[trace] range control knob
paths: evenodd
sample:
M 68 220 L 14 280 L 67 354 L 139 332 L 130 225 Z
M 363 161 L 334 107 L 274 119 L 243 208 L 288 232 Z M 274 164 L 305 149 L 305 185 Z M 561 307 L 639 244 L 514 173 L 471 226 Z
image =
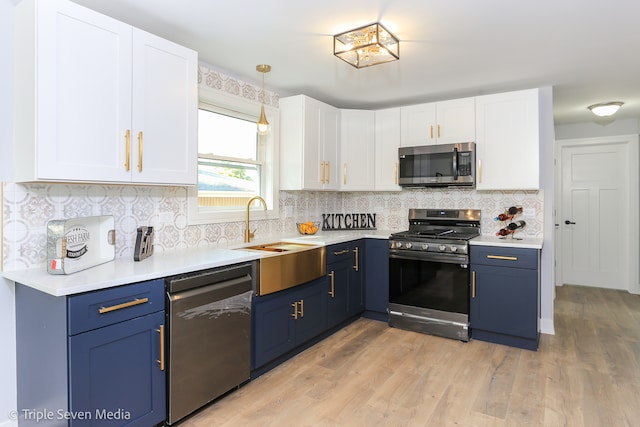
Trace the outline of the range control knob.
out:
M 402 248 L 402 242 L 398 242 L 400 241 L 396 242 L 393 242 L 393 248 Z
M 446 250 L 446 246 L 444 245 L 440 245 L 439 248 L 440 251 L 443 252 Z
M 454 246 L 450 246 L 452 247 L 450 248 L 451 252 L 457 252 L 458 248 L 459 247 Z
M 409 249 L 413 247 L 411 246 L 413 246 L 411 242 L 407 242 L 405 245 L 406 248 Z
M 424 250 L 428 250 L 429 246 L 429 245 L 425 243 L 423 244 L 422 245 L 422 249 Z

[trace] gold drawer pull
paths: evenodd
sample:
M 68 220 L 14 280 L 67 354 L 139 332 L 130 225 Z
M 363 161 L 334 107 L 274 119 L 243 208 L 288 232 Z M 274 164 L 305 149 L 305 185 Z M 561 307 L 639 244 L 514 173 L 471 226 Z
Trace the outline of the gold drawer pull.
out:
M 476 273 L 474 270 L 472 273 L 472 298 L 475 299 L 476 295 Z
M 334 271 L 330 271 L 329 275 L 331 279 L 330 281 L 331 289 L 329 293 L 329 296 L 330 294 L 331 298 L 335 298 L 335 275 Z
M 297 301 L 291 304 L 291 305 L 293 308 L 293 312 L 291 315 L 294 319 L 295 320 L 299 319 L 298 318 L 298 303 Z
M 516 257 L 506 256 L 488 255 L 487 254 L 487 258 L 490 259 L 507 260 L 512 261 L 516 261 L 519 259 Z
M 332 253 L 337 256 L 337 255 L 341 255 L 351 252 L 347 249 L 343 250 L 334 252 Z
M 299 314 L 302 319 L 304 316 L 304 301 L 303 299 L 299 301 L 299 308 L 300 306 Z
M 355 253 L 355 264 L 353 267 L 356 272 L 360 271 L 359 270 L 359 249 L 358 247 L 354 247 L 356 248 L 352 251 Z
M 114 311 L 146 303 L 148 302 L 148 298 L 144 298 L 140 299 L 135 299 L 135 300 L 120 304 L 112 306 L 106 307 L 102 307 L 98 310 L 99 314 L 103 314 Z
M 160 370 L 163 371 L 165 370 L 165 342 L 164 325 L 160 325 L 158 330 L 157 328 L 156 330 L 159 334 L 160 341 L 159 356 L 159 360 L 155 361 L 160 365 Z

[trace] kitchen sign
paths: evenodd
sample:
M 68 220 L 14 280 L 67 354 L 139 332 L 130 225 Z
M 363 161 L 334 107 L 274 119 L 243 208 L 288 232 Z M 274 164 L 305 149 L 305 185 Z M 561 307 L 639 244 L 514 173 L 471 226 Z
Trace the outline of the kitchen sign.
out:
M 322 231 L 341 230 L 376 230 L 376 213 L 352 213 L 350 214 L 322 214 Z

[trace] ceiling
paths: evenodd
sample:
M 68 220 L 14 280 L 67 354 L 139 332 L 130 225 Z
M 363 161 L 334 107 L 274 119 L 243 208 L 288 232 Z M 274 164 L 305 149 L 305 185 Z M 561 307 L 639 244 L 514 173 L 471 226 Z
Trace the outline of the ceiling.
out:
M 302 93 L 340 108 L 374 109 L 546 86 L 554 87 L 554 115 L 556 124 L 591 122 L 601 123 L 585 108 L 591 104 L 607 101 L 625 101 L 615 119 L 640 118 L 640 32 L 638 28 L 640 2 L 625 0 L 541 0 L 525 2 L 508 0 L 327 0 L 312 2 L 306 0 L 246 1 L 192 0 L 74 0 L 78 3 L 198 51 L 200 61 L 241 80 L 260 84 L 262 75 L 255 70 L 257 64 L 268 63 L 273 70 L 265 76 L 265 87 L 284 96 Z M 400 60 L 357 70 L 334 56 L 332 35 L 378 21 L 400 39 Z

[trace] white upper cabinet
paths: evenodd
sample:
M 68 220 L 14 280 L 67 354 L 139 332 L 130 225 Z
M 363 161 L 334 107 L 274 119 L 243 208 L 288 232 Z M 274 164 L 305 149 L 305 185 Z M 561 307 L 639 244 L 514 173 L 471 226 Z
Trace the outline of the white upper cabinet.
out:
M 375 161 L 374 180 L 375 184 L 374 189 L 377 191 L 400 191 L 401 187 L 398 184 L 399 173 L 398 154 L 398 149 L 400 146 L 400 117 L 401 115 L 400 108 L 389 108 L 391 109 L 377 110 L 375 113 Z
M 197 53 L 65 0 L 24 0 L 16 6 L 16 76 L 18 97 L 16 101 L 16 181 L 64 181 L 175 184 L 197 184 Z
M 475 98 L 464 98 L 454 100 L 401 107 L 401 147 L 464 142 L 471 142 L 475 140 Z
M 340 188 L 339 175 L 339 153 L 340 111 L 334 107 L 303 95 L 280 98 L 280 190 L 336 190 Z
M 375 145 L 374 140 L 375 112 L 368 110 L 341 110 L 341 136 L 340 140 L 341 154 L 340 189 L 347 191 L 373 191 L 375 186 L 374 179 L 374 167 Z
M 476 134 L 476 149 L 477 167 L 476 190 L 536 190 L 540 188 L 539 171 L 539 89 L 518 91 L 476 97 Z

